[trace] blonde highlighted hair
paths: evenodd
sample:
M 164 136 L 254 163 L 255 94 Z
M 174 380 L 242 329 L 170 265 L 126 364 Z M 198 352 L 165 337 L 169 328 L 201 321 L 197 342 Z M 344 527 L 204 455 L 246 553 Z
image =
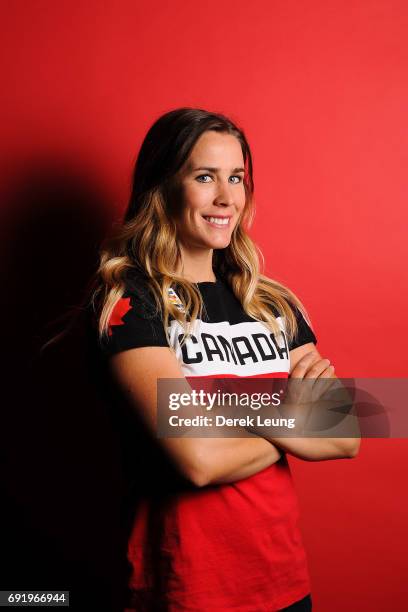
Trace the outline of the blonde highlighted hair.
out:
M 195 143 L 205 131 L 210 130 L 234 135 L 240 141 L 245 165 L 244 185 L 246 198 L 243 214 L 233 231 L 230 243 L 226 248 L 214 251 L 213 268 L 216 274 L 227 282 L 246 313 L 254 319 L 265 323 L 272 333 L 281 333 L 272 308 L 285 318 L 287 335 L 290 342 L 297 333 L 297 323 L 291 304 L 299 309 L 308 321 L 307 313 L 296 295 L 282 284 L 265 276 L 260 269 L 264 264 L 262 253 L 247 234 L 254 217 L 254 189 L 251 152 L 243 130 L 223 115 L 193 108 L 179 108 L 162 115 L 152 126 L 144 139 L 135 165 L 130 200 L 123 222 L 116 226 L 111 236 L 105 239 L 100 250 L 100 263 L 95 277 L 91 302 L 97 315 L 100 340 L 107 334 L 112 311 L 125 290 L 127 274 L 133 270 L 143 275 L 152 293 L 167 336 L 170 316 L 178 320 L 184 329 L 183 343 L 192 331 L 195 320 L 202 315 L 203 303 L 198 287 L 176 273 L 181 259 L 173 213 L 177 200 L 177 173 L 188 158 Z M 184 307 L 184 313 L 170 300 L 168 290 L 174 287 Z

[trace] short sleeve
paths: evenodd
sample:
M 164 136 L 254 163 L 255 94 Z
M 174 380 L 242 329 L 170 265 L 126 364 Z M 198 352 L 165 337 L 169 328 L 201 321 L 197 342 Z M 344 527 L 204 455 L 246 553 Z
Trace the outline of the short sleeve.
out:
M 291 307 L 295 315 L 297 323 L 298 328 L 295 336 L 291 342 L 289 342 L 289 350 L 292 350 L 303 345 L 311 342 L 317 345 L 317 339 L 314 333 L 311 328 L 308 324 L 300 310 L 295 306 L 291 304 Z
M 156 315 L 156 306 L 153 295 L 144 281 L 136 277 L 126 279 L 126 290 L 115 306 L 110 316 L 107 334 L 100 341 L 100 347 L 104 357 L 109 357 L 114 354 L 134 348 L 153 346 L 159 346 L 168 347 L 169 345 L 164 329 L 160 313 Z

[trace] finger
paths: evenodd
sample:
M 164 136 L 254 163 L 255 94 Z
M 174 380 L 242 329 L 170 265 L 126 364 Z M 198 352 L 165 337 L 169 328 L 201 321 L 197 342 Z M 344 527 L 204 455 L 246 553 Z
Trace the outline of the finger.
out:
M 319 360 L 313 363 L 311 363 L 309 367 L 305 376 L 305 378 L 318 378 L 331 364 L 330 365 L 330 360 L 326 359 L 319 359 Z
M 335 367 L 331 364 L 328 368 L 321 373 L 318 379 L 318 385 L 319 389 L 321 388 L 322 393 L 325 394 L 331 389 L 336 382 L 337 378 L 335 375 Z
M 316 360 L 319 360 L 319 357 L 317 353 L 313 351 L 310 351 L 303 356 L 298 362 L 294 368 L 291 374 L 291 378 L 303 378 L 310 367 Z
M 325 378 L 321 378 L 324 373 L 331 365 L 330 360 L 326 359 L 320 359 L 311 365 L 304 378 L 304 379 L 309 381 L 310 386 L 309 388 L 313 398 L 314 402 L 318 401 L 326 392 L 327 383 L 324 382 Z
M 322 378 L 334 378 L 335 369 L 333 365 L 331 363 L 320 375 L 319 377 Z
M 330 390 L 336 382 L 337 379 L 334 374 L 334 367 L 335 366 L 331 365 L 327 368 L 326 368 L 314 382 L 313 385 L 313 401 L 315 402 L 319 400 L 319 398 L 326 398 Z

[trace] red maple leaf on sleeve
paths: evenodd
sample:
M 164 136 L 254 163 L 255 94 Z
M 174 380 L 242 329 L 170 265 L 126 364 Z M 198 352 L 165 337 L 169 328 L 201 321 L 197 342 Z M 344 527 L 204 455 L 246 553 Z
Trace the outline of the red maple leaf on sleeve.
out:
M 116 326 L 124 324 L 123 318 L 126 314 L 131 308 L 130 297 L 126 298 L 121 297 L 118 301 L 115 306 L 112 312 L 109 320 L 108 335 L 111 336 L 112 334 L 112 326 Z

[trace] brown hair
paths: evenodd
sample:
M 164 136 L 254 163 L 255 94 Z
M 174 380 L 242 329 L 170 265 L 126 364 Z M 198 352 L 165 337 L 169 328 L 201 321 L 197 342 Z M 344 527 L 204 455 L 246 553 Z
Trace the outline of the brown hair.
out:
M 115 227 L 112 235 L 103 242 L 100 252 L 100 263 L 96 275 L 91 302 L 98 315 L 100 337 L 107 333 L 110 317 L 117 302 L 124 293 L 126 272 L 133 269 L 143 274 L 155 298 L 157 311 L 161 313 L 166 334 L 170 314 L 182 324 L 185 332 L 183 342 L 191 331 L 194 321 L 202 312 L 203 302 L 197 286 L 175 273 L 180 257 L 175 223 L 172 217 L 172 199 L 176 190 L 175 176 L 188 158 L 198 138 L 208 130 L 230 134 L 236 137 L 241 145 L 245 167 L 244 184 L 246 199 L 243 214 L 233 231 L 230 243 L 226 248 L 214 251 L 213 268 L 218 275 L 224 278 L 248 315 L 259 321 L 265 322 L 273 333 L 279 333 L 280 329 L 271 309 L 273 306 L 285 320 L 289 341 L 296 335 L 297 323 L 289 302 L 298 307 L 307 319 L 307 313 L 296 295 L 280 283 L 265 276 L 260 270 L 261 252 L 248 235 L 254 216 L 254 188 L 251 151 L 243 130 L 222 114 L 194 108 L 178 108 L 163 115 L 151 126 L 144 139 L 136 161 L 129 203 L 123 221 Z M 168 289 L 177 285 L 178 294 L 185 309 L 185 314 L 169 301 Z

